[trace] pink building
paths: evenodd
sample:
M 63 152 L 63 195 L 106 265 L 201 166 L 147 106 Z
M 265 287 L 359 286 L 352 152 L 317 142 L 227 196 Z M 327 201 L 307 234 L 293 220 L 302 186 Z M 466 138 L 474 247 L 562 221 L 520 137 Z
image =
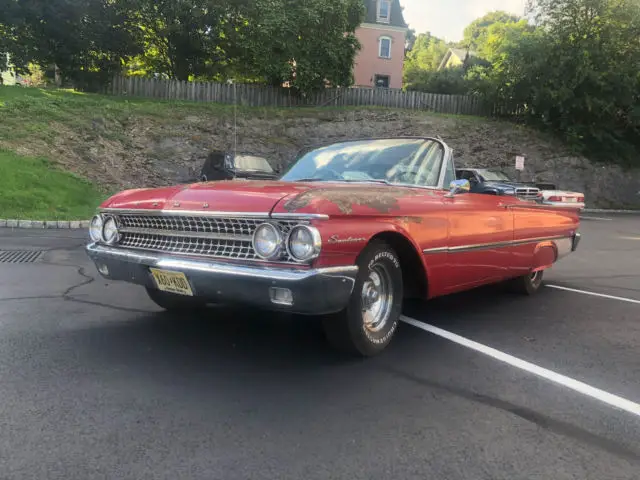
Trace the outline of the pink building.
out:
M 356 31 L 356 35 L 362 46 L 355 60 L 354 71 L 354 87 L 365 87 L 402 88 L 406 35 L 408 27 L 404 20 L 400 0 L 364 0 L 367 11 L 365 21 Z

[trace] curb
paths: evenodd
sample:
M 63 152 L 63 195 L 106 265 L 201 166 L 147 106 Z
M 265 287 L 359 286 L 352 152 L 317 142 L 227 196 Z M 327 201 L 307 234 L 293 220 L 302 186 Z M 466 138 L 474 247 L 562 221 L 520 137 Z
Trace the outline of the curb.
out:
M 88 229 L 91 221 L 38 221 L 32 220 L 4 219 L 0 219 L 0 228 L 10 228 L 33 229 Z
M 586 208 L 582 210 L 582 212 L 587 213 L 613 213 L 634 214 L 640 214 L 640 210 L 627 210 L 605 209 L 588 209 Z

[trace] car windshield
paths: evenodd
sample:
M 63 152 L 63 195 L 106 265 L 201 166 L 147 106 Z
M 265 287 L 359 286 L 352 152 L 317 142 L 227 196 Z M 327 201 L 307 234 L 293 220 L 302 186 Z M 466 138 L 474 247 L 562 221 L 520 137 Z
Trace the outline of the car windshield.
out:
M 511 179 L 504 173 L 498 170 L 493 170 L 483 169 L 477 171 L 482 177 L 485 181 L 511 181 Z
M 428 139 L 380 139 L 344 142 L 310 150 L 303 154 L 282 177 L 282 181 L 336 181 L 365 182 L 369 181 L 437 188 L 444 156 L 444 148 L 439 142 Z
M 235 165 L 238 170 L 255 171 L 259 171 L 271 173 L 273 172 L 273 170 L 268 162 L 265 158 L 261 157 L 246 155 L 236 155 L 235 158 Z

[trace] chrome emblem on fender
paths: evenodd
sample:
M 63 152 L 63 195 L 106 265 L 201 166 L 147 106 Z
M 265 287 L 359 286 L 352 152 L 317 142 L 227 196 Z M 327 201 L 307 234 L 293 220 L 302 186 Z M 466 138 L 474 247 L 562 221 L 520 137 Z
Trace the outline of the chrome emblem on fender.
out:
M 180 202 L 176 201 L 173 203 L 174 208 L 175 207 L 180 207 Z
M 209 204 L 208 203 L 204 203 L 203 206 L 204 209 L 209 208 Z
M 367 239 L 360 237 L 349 237 L 341 240 L 337 234 L 332 236 L 328 239 L 328 243 L 334 244 L 337 243 L 352 243 L 363 242 Z

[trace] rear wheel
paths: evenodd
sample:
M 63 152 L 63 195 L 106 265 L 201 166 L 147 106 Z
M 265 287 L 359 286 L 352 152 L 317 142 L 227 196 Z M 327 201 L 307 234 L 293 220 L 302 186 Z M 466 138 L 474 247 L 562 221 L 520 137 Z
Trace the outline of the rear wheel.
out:
M 538 270 L 527 275 L 516 278 L 510 281 L 509 284 L 510 289 L 515 293 L 527 295 L 534 295 L 541 288 L 544 274 L 544 270 Z
M 194 297 L 185 296 L 167 292 L 152 288 L 146 287 L 147 293 L 152 301 L 165 310 L 173 312 L 186 311 L 193 311 L 206 307 L 206 303 L 204 300 Z
M 359 270 L 349 304 L 345 310 L 337 314 L 325 317 L 323 325 L 327 339 L 333 347 L 345 352 L 361 356 L 373 356 L 384 350 L 391 341 L 399 323 L 403 299 L 403 280 L 399 258 L 393 249 L 385 242 L 374 241 L 365 248 L 358 260 Z

